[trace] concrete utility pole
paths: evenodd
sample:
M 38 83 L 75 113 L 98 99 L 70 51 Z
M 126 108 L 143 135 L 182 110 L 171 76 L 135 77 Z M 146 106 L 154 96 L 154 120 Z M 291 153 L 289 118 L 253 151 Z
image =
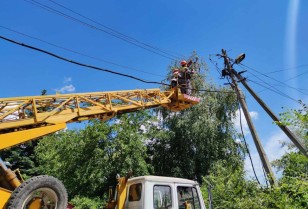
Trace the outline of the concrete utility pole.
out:
M 307 149 L 295 135 L 291 132 L 289 128 L 282 124 L 279 119 L 271 110 L 263 101 L 263 100 L 259 98 L 257 94 L 253 91 L 247 83 L 245 79 L 233 69 L 232 68 L 233 73 L 255 99 L 260 105 L 267 113 L 272 119 L 281 129 L 290 139 L 294 144 L 300 151 L 303 154 L 307 157 L 308 157 L 308 153 Z
M 239 101 L 245 116 L 248 125 L 251 133 L 258 152 L 264 168 L 269 178 L 270 183 L 273 187 L 274 184 L 276 187 L 277 183 L 276 180 L 270 165 L 269 161 L 263 148 L 255 128 L 252 122 L 245 99 L 244 98 L 239 87 L 238 87 L 234 71 L 231 64 L 226 52 L 226 50 L 222 49 L 222 55 L 219 55 L 224 58 L 225 69 L 223 70 L 226 70 L 228 75 L 232 79 L 232 83 L 237 95 Z

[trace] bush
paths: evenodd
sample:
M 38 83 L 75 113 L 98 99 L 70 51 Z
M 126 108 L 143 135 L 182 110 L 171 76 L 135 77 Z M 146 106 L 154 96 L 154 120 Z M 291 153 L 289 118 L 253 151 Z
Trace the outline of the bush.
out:
M 75 206 L 74 209 L 96 209 L 103 208 L 103 201 L 99 198 L 91 198 L 91 199 L 87 197 L 75 196 L 70 202 Z

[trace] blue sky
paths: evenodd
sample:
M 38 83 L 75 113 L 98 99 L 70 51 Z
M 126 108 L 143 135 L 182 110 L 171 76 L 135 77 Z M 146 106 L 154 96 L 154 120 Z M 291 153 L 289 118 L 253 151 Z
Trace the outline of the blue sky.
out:
M 221 85 L 227 81 L 219 79 L 219 75 L 214 67 L 209 61 L 209 55 L 219 53 L 222 48 L 226 49 L 232 58 L 243 52 L 247 54 L 243 64 L 297 89 L 291 89 L 250 69 L 243 75 L 258 83 L 266 82 L 274 86 L 292 98 L 308 101 L 308 88 L 307 84 L 308 72 L 308 26 L 305 22 L 308 18 L 308 1 L 266 0 L 253 1 L 241 0 L 232 1 L 228 0 L 205 1 L 201 0 L 189 0 L 175 1 L 157 0 L 153 1 L 135 0 L 102 1 L 96 0 L 88 1 L 54 0 L 77 12 L 102 24 L 145 43 L 182 55 L 188 55 L 195 50 L 209 64 L 211 76 L 217 84 Z M 39 47 L 71 59 L 120 72 L 134 75 L 148 80 L 161 81 L 171 60 L 137 47 L 100 31 L 95 30 L 33 5 L 32 1 L 13 0 L 0 2 L 0 35 Z M 47 89 L 49 94 L 62 90 L 67 93 L 152 88 L 158 87 L 110 74 L 84 68 L 64 62 L 37 52 L 0 40 L 0 59 L 1 67 L 0 98 L 33 95 L 38 95 L 42 89 Z M 284 150 L 280 149 L 278 141 L 287 139 L 272 123 L 270 119 L 251 97 L 247 96 L 248 108 L 252 113 L 257 130 L 270 159 L 276 159 Z M 272 91 L 266 90 L 255 83 L 250 82 L 251 86 L 272 109 L 277 114 L 283 111 L 280 107 L 291 108 L 297 107 L 297 103 Z M 129 69 L 117 66 L 66 51 L 8 30 L 2 27 L 8 28 L 87 55 L 130 67 Z M 73 14 L 47 0 L 35 0 L 71 15 Z M 257 155 L 249 134 L 247 134 L 248 141 L 257 162 Z M 223 60 L 217 60 L 221 68 Z M 285 70 L 275 73 L 267 74 L 278 70 Z

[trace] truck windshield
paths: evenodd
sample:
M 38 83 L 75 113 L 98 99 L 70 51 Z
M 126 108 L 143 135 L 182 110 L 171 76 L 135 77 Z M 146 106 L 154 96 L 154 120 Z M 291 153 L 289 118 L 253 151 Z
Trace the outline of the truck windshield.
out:
M 177 192 L 179 209 L 185 209 L 185 205 L 189 206 L 186 208 L 197 209 L 201 209 L 200 202 L 198 196 L 197 189 L 194 187 L 177 186 Z

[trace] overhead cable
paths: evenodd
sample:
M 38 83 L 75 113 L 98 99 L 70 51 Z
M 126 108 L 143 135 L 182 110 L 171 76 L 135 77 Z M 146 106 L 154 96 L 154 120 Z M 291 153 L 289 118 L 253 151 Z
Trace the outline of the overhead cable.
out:
M 247 72 L 249 73 L 259 80 L 263 83 L 267 85 L 268 86 L 269 86 L 278 92 L 285 94 L 285 93 L 281 91 L 274 86 L 275 84 L 273 84 L 266 82 L 262 79 L 253 73 L 251 72 Z M 276 87 L 278 85 L 282 87 L 289 88 L 290 88 L 299 92 L 305 95 L 308 95 L 305 91 L 308 91 L 307 89 L 301 89 L 292 87 L 284 86 L 281 84 L 276 84 Z
M 238 109 L 239 113 L 240 125 L 242 135 L 242 139 L 243 138 L 246 149 L 247 152 L 250 160 L 253 171 L 253 172 L 258 183 L 260 186 L 260 182 L 257 176 L 254 166 L 250 152 L 245 138 L 243 129 L 242 122 L 241 110 L 240 105 L 239 99 L 237 96 L 238 104 Z
M 308 73 L 308 71 L 301 73 L 284 81 L 284 82 L 292 80 L 301 76 Z
M 308 72 L 305 72 L 298 75 L 294 77 L 288 79 L 281 82 L 281 81 L 276 84 L 271 85 L 270 83 L 266 82 L 253 73 L 249 71 L 247 72 L 251 74 L 263 83 L 265 83 L 267 85 L 272 87 L 278 91 L 279 91 L 278 89 L 273 86 L 274 85 L 278 85 L 282 87 L 289 88 L 297 91 L 303 94 L 308 95 L 305 91 L 308 91 L 307 89 L 302 89 L 298 88 L 285 84 L 285 82 L 286 82 L 302 75 L 308 73 Z M 240 66 L 240 67 L 244 68 L 241 66 Z M 276 80 L 275 80 L 276 82 L 278 81 Z
M 249 81 L 256 84 L 261 86 L 267 89 L 280 95 L 291 100 L 296 101 L 294 102 L 299 103 L 299 101 L 294 98 L 291 97 L 280 91 L 277 91 L 270 88 L 258 82 L 254 81 L 250 79 L 246 79 Z
M 251 74 L 263 83 L 272 88 L 276 91 L 281 93 L 282 94 L 287 95 L 288 97 L 288 95 L 278 89 L 271 84 L 267 82 L 266 82 L 262 79 L 258 77 L 258 76 L 251 72 L 248 72 Z M 301 90 L 300 89 L 288 86 L 284 86 L 295 90 L 296 90 L 303 94 L 308 95 L 306 92 L 304 92 Z
M 141 48 L 165 58 L 172 60 L 176 60 L 177 57 L 175 56 L 160 52 L 152 48 L 146 47 L 142 45 L 137 43 L 111 31 L 105 30 L 107 29 L 100 28 L 94 25 L 88 23 L 79 19 L 64 13 L 60 11 L 49 6 L 34 0 L 23 0 L 25 1 L 32 4 L 45 10 L 56 14 L 71 20 L 80 24 L 91 29 L 102 32 L 117 38 Z
M 39 48 L 22 43 L 18 42 L 8 38 L 4 37 L 0 35 L 0 38 L 7 41 L 18 45 L 21 46 L 46 54 L 61 60 L 75 64 L 81 66 L 93 69 L 110 73 L 126 77 L 143 82 L 144 83 L 153 84 L 157 84 L 166 86 L 170 86 L 172 85 L 160 82 L 152 81 L 147 81 L 143 79 L 127 74 L 122 73 L 98 67 L 87 64 L 81 63 L 58 55 Z M 196 89 L 192 89 L 190 90 L 194 90 L 202 92 L 207 92 L 226 93 L 236 93 L 232 91 L 224 91 L 214 90 L 202 89 L 200 90 Z
M 247 72 L 249 73 L 258 79 L 260 82 L 259 82 L 257 82 L 251 79 L 246 79 L 249 81 L 254 82 L 254 83 L 259 85 L 263 87 L 264 87 L 264 89 L 257 92 L 259 93 L 264 92 L 262 91 L 268 90 L 272 91 L 280 95 L 290 99 L 294 101 L 298 101 L 297 100 L 293 98 L 276 88 L 271 84 L 267 82 L 266 82 L 262 79 L 253 73 L 249 71 Z M 301 89 L 292 87 L 288 87 L 298 91 L 303 94 L 305 94 L 307 95 L 305 91 L 308 91 L 307 89 Z M 286 85 L 279 84 L 275 84 L 275 86 L 287 87 L 288 86 L 284 86 Z M 264 84 L 268 86 L 270 87 L 267 87 L 259 83 L 261 82 Z M 242 69 L 246 69 L 243 66 L 239 65 Z
M 266 77 L 275 81 L 283 85 L 296 90 L 300 92 L 301 93 L 306 94 L 296 88 L 292 86 L 288 85 L 284 82 L 278 80 L 272 77 L 268 76 L 268 75 L 257 70 L 246 65 L 242 64 L 239 65 L 241 65 L 258 73 L 265 77 Z
M 308 67 L 308 64 L 302 64 L 304 65 L 299 65 L 297 66 L 284 69 L 280 70 L 270 71 L 272 72 L 267 72 L 267 74 L 271 74 L 280 72 L 287 71 L 294 69 L 305 68 L 303 67 Z
M 131 67 L 119 64 L 118 64 L 114 62 L 99 58 L 88 55 L 81 52 L 76 51 L 68 48 L 57 45 L 47 41 L 41 39 L 36 37 L 31 36 L 27 34 L 14 30 L 7 27 L 3 26 L 0 25 L 0 27 L 15 33 L 32 39 L 37 40 L 44 43 L 61 49 L 67 51 L 80 55 L 86 57 L 99 61 L 103 62 L 116 66 L 124 68 L 129 69 L 140 72 L 152 75 L 159 77 L 164 77 L 164 76 L 144 71 Z
M 212 60 L 211 56 L 212 58 L 212 55 L 210 55 L 209 58 L 210 62 L 214 65 L 216 70 L 221 77 L 221 71 L 218 66 L 218 63 L 216 61 Z
M 109 30 L 126 38 L 136 42 L 145 46 L 161 52 L 174 57 L 178 59 L 181 57 L 177 57 L 176 54 L 182 57 L 183 57 L 183 55 L 179 55 L 178 53 L 167 50 L 162 49 L 148 44 L 138 40 L 137 39 L 130 36 L 124 34 L 103 24 L 84 15 L 69 8 L 68 7 L 61 4 L 53 0 L 48 0 L 51 2 L 73 13 L 96 24 L 108 29 Z M 169 51 L 171 52 L 169 54 L 168 51 Z M 173 54 L 170 54 L 171 53 Z

